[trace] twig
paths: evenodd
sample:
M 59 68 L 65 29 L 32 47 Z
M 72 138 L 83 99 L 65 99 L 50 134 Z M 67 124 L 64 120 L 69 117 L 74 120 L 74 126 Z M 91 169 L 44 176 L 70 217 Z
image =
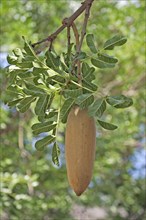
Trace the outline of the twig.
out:
M 72 26 L 73 32 L 75 37 L 76 43 L 76 51 L 79 46 L 79 34 L 76 26 L 74 22 L 73 21 Z
M 42 40 L 32 44 L 31 46 L 34 48 L 36 47 L 34 46 L 41 44 L 45 42 L 49 42 L 47 41 L 53 42 L 59 33 L 60 33 L 67 27 L 71 26 L 73 22 L 77 17 L 81 15 L 84 10 L 85 10 L 88 5 L 92 5 L 92 2 L 95 0 L 85 0 L 82 4 L 80 8 L 72 14 L 69 18 L 65 19 L 65 23 L 64 21 L 63 24 L 52 34 Z M 40 50 L 39 52 L 41 52 Z
M 89 2 L 86 7 L 85 14 L 85 16 L 83 26 L 82 28 L 81 37 L 79 45 L 77 52 L 80 53 L 80 52 L 84 38 L 86 34 L 86 29 L 89 17 L 90 13 L 90 10 L 92 3 L 93 2 Z
M 75 37 L 76 43 L 76 53 L 77 55 L 77 51 L 79 46 L 79 34 L 76 26 L 74 22 L 73 21 L 72 26 L 73 32 Z M 77 65 L 77 73 L 79 68 L 80 68 L 80 64 L 79 63 L 80 61 L 76 59 L 75 59 L 73 63 L 72 64 L 72 71 L 73 73 L 76 63 Z M 79 83 L 80 85 L 80 81 L 79 79 Z
M 70 48 L 71 40 L 70 30 L 70 26 L 68 26 L 67 29 L 67 34 L 68 46 L 68 50 Z
M 73 70 L 77 62 L 77 68 L 78 82 L 81 86 L 82 82 L 81 71 L 81 64 L 80 60 L 75 60 L 73 63 L 72 68 Z M 72 27 L 76 41 L 76 52 L 78 55 L 78 50 L 80 42 L 79 40 L 79 36 L 77 28 L 74 22 L 72 23 Z
M 50 51 L 52 50 L 53 40 L 50 40 L 49 52 Z
M 86 34 L 86 29 L 90 13 L 90 9 L 92 4 L 92 2 L 88 2 L 87 6 L 86 7 L 84 21 L 81 33 L 81 38 L 79 44 L 77 48 L 77 54 L 80 54 L 82 45 L 83 43 L 84 38 Z M 82 84 L 82 77 L 81 68 L 81 64 L 80 60 L 78 60 L 77 65 L 77 70 L 78 80 L 79 84 Z

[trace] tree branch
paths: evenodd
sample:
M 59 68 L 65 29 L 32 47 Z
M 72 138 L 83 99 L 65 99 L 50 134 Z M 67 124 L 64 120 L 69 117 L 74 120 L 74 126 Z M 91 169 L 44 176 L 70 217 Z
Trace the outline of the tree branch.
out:
M 61 26 L 53 33 L 46 38 L 45 38 L 42 40 L 32 44 L 31 46 L 34 48 L 35 48 L 35 46 L 43 43 L 46 42 L 50 41 L 50 42 L 54 41 L 57 36 L 67 27 L 71 26 L 74 20 L 81 15 L 86 8 L 86 7 L 90 5 L 91 8 L 92 2 L 95 0 L 85 0 L 82 4 L 80 8 L 76 11 L 68 18 L 64 19 Z M 37 52 L 39 53 L 42 51 Z

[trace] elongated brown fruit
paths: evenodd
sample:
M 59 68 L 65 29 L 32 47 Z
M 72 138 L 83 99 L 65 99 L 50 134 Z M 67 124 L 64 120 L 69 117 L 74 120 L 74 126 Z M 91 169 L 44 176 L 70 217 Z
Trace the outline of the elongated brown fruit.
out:
M 80 196 L 86 189 L 90 182 L 92 175 L 93 165 L 95 157 L 96 135 L 96 128 L 94 118 L 90 117 L 89 117 L 87 109 L 81 110 L 78 106 L 74 106 L 71 110 L 68 116 L 66 128 L 65 143 L 65 151 L 67 170 L 67 174 L 69 183 L 75 192 L 77 196 Z

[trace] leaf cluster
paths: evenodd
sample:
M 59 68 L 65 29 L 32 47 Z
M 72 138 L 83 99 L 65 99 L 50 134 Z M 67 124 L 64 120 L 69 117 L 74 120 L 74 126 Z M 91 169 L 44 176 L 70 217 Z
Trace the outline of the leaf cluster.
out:
M 101 51 L 106 50 L 111 50 L 116 46 L 121 46 L 127 41 L 125 37 L 118 35 L 110 39 L 105 42 L 102 49 L 98 50 L 95 45 L 94 36 L 91 34 L 87 34 L 86 41 L 92 55 L 88 55 L 84 52 L 76 53 L 74 50 L 73 44 L 71 44 L 66 53 L 59 55 L 54 51 L 47 51 L 43 59 L 37 56 L 30 44 L 24 39 L 24 48 L 22 49 L 17 48 L 13 51 L 12 55 L 8 55 L 7 59 L 10 65 L 8 69 L 9 83 L 7 90 L 12 99 L 8 104 L 11 107 L 16 106 L 18 111 L 22 113 L 26 112 L 30 108 L 33 102 L 35 116 L 36 115 L 38 118 L 38 123 L 34 124 L 32 127 L 33 134 L 37 136 L 42 134 L 48 132 L 48 135 L 38 140 L 35 145 L 37 150 L 44 150 L 47 145 L 53 144 L 52 157 L 53 162 L 57 165 L 59 165 L 59 161 L 58 157 L 60 153 L 59 147 L 57 141 L 57 131 L 59 122 L 66 123 L 69 112 L 73 105 L 78 105 L 81 109 L 88 108 L 89 116 L 97 118 L 97 121 L 104 129 L 113 130 L 117 128 L 117 126 L 104 121 L 103 116 L 108 104 L 115 108 L 125 108 L 132 105 L 132 100 L 124 95 L 110 96 L 98 99 L 94 98 L 98 88 L 93 82 L 96 78 L 95 71 L 95 67 L 102 68 L 109 68 L 114 67 L 118 60 L 117 58 L 108 55 Z M 81 61 L 82 83 L 79 83 L 76 62 Z M 57 107 L 54 107 L 53 102 L 57 97 L 60 97 L 60 102 Z M 86 59 L 89 59 L 93 66 L 89 65 Z

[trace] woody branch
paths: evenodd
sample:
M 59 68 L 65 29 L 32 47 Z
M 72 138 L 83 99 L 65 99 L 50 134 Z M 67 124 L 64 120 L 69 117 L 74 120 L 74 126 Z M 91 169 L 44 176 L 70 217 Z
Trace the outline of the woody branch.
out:
M 32 44 L 31 46 L 34 48 L 38 45 L 46 42 L 50 42 L 51 46 L 52 44 L 52 43 L 59 34 L 67 27 L 71 26 L 75 19 L 76 20 L 86 9 L 87 8 L 91 9 L 90 8 L 94 0 L 85 0 L 82 4 L 80 8 L 75 11 L 69 18 L 64 19 L 61 26 L 53 33 L 46 38 L 45 38 L 42 40 Z M 80 44 L 82 44 L 81 42 Z M 39 52 L 41 52 L 40 50 Z

